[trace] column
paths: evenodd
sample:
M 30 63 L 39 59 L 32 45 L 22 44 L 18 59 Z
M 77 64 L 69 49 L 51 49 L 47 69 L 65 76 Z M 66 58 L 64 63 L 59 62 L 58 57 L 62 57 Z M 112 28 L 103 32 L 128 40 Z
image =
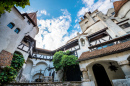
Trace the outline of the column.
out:
M 128 60 L 126 60 L 118 62 L 121 67 L 121 69 L 122 69 L 124 73 L 126 78 L 130 78 L 130 64 Z
M 30 77 L 30 82 L 32 82 L 32 78 L 34 74 L 35 76 L 36 71 L 35 70 L 36 64 L 33 64 L 33 66 L 31 70 Z
M 83 77 L 82 81 L 90 82 L 88 81 L 90 81 L 87 70 L 86 68 L 81 68 L 80 70 L 82 71 Z

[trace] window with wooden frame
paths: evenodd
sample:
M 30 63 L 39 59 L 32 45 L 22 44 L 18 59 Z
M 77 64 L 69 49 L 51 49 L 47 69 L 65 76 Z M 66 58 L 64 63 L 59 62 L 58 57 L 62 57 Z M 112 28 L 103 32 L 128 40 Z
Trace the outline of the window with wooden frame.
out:
M 87 36 L 89 43 L 90 46 L 92 46 L 103 43 L 104 42 L 108 41 L 112 39 L 111 37 L 106 31 L 107 28 L 106 28 L 104 29 L 103 29 L 99 31 L 88 36 Z M 114 45 L 112 44 L 108 44 L 110 45 L 105 45 L 101 47 L 95 47 L 95 49 L 100 49 L 110 46 Z
M 87 24 L 89 22 L 87 21 L 84 23 Z
M 119 25 L 119 26 L 124 29 L 130 27 L 130 24 L 127 22 L 121 25 Z

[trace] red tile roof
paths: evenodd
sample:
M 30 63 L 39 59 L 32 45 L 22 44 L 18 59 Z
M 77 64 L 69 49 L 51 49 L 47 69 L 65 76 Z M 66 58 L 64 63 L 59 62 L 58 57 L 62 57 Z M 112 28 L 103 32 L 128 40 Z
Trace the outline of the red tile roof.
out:
M 117 53 L 125 51 L 130 50 L 130 41 L 129 41 L 122 43 L 111 46 L 98 50 L 97 50 L 90 52 L 89 51 L 87 52 L 82 53 L 78 60 L 78 61 L 82 61 L 91 59 L 104 56 Z
M 115 16 L 117 16 L 118 12 L 123 5 L 130 0 L 122 0 L 120 1 L 116 1 L 113 3 L 115 11 Z

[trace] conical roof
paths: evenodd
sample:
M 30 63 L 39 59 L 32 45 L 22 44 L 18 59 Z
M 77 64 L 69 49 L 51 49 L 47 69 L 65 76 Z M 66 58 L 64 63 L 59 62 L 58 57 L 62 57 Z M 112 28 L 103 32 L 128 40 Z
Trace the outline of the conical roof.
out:
M 36 26 L 37 24 L 37 15 L 36 17 L 37 12 L 32 12 L 34 13 L 27 13 L 28 15 L 32 20 L 35 24 Z

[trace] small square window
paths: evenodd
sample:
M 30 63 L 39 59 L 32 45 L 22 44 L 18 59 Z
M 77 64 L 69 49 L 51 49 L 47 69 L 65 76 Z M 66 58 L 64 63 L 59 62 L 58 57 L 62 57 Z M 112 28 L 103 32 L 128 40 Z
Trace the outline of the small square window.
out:
M 113 15 L 116 13 L 114 12 L 110 13 Z
M 30 21 L 28 19 L 27 23 L 30 25 Z
M 17 28 L 13 31 L 16 32 L 17 34 L 21 31 L 19 30 L 21 29 Z
M 130 25 L 127 21 L 127 23 L 125 23 L 121 25 L 119 26 L 124 29 L 130 27 Z
M 14 23 L 9 23 L 7 26 L 11 29 L 15 26 Z

